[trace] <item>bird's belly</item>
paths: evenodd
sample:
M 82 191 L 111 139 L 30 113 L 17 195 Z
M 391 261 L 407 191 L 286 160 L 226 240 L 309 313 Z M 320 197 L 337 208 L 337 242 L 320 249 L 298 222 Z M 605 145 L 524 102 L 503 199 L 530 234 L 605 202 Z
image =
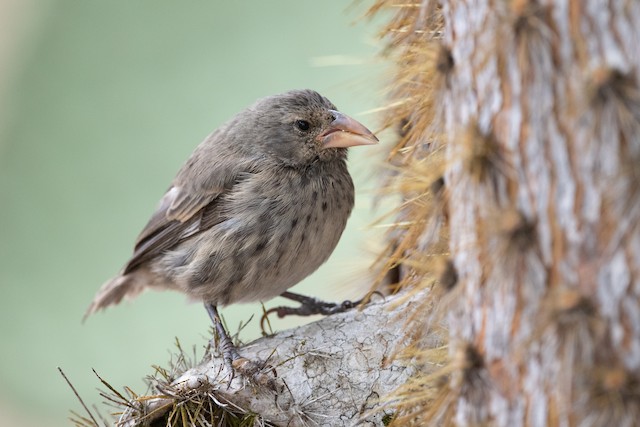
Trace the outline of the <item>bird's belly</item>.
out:
M 305 278 L 326 261 L 338 243 L 353 205 L 353 196 L 344 200 L 340 192 L 314 191 L 309 193 L 308 200 L 301 200 L 298 194 L 291 193 L 279 194 L 273 197 L 258 197 L 241 206 L 230 215 L 230 219 L 197 236 L 200 241 L 197 252 L 191 254 L 175 281 L 183 291 L 193 297 L 221 305 L 270 299 L 280 294 Z

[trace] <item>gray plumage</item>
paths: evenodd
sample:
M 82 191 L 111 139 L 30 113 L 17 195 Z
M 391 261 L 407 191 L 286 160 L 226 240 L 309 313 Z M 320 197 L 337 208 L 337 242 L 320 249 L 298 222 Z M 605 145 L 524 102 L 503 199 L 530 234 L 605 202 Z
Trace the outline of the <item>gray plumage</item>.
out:
M 261 99 L 217 129 L 200 144 L 180 170 L 145 228 L 137 239 L 133 255 L 119 275 L 103 285 L 87 311 L 87 315 L 107 306 L 136 295 L 146 288 L 179 290 L 194 298 L 216 305 L 269 299 L 280 294 L 306 277 L 326 261 L 338 243 L 354 204 L 354 187 L 346 166 L 347 146 L 376 143 L 375 136 L 360 124 L 338 112 L 328 99 L 311 90 L 289 92 Z

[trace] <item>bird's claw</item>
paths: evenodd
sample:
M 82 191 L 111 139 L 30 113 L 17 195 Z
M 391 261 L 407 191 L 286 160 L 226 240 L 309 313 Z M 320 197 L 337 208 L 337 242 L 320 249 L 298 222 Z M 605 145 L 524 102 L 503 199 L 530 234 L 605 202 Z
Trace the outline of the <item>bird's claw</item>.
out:
M 277 391 L 278 387 L 276 380 L 277 374 L 274 368 L 270 366 L 266 366 L 266 363 L 258 362 L 243 357 L 239 354 L 238 350 L 224 328 L 220 317 L 216 307 L 208 303 L 204 304 L 212 320 L 217 337 L 217 344 L 215 337 L 212 343 L 212 348 L 216 348 L 221 353 L 226 370 L 229 374 L 229 379 L 227 386 L 229 389 L 237 373 L 248 379 L 253 383 Z M 268 375 L 270 370 L 273 375 Z
M 356 301 L 346 300 L 340 303 L 334 303 L 322 301 L 315 298 L 297 294 L 290 292 L 286 292 L 281 296 L 299 302 L 300 306 L 296 307 L 280 306 L 272 308 L 264 312 L 260 320 L 260 324 L 263 335 L 270 335 L 266 332 L 265 325 L 265 321 L 268 321 L 268 316 L 273 313 L 277 314 L 278 318 L 283 318 L 289 315 L 308 316 L 317 314 L 326 315 L 330 315 L 344 312 L 352 309 L 362 304 L 368 303 L 373 295 L 378 295 L 384 299 L 384 295 L 377 291 L 375 291 Z
M 249 359 L 241 356 L 235 351 L 230 354 L 224 350 L 222 356 L 224 365 L 229 376 L 227 388 L 230 388 L 233 381 L 238 374 L 247 379 L 253 384 L 264 387 L 277 392 L 280 388 L 277 382 L 277 374 L 276 369 L 262 362 Z
M 232 362 L 233 375 L 237 372 L 246 378 L 248 378 L 251 383 L 276 392 L 281 391 L 277 380 L 278 378 L 277 373 L 275 368 L 262 362 L 258 362 L 242 357 L 240 357 Z

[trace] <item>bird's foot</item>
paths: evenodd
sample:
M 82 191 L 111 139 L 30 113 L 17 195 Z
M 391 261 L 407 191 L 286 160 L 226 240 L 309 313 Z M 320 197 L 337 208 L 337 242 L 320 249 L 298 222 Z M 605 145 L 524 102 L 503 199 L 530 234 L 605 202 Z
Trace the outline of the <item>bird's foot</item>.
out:
M 346 300 L 340 303 L 325 302 L 312 297 L 306 296 L 286 291 L 281 296 L 300 303 L 301 305 L 297 307 L 278 306 L 267 310 L 263 315 L 260 321 L 262 332 L 266 335 L 264 322 L 268 320 L 268 316 L 272 313 L 276 313 L 280 319 L 289 315 L 308 316 L 317 314 L 328 315 L 345 312 L 354 308 L 362 304 L 368 303 L 372 295 L 378 295 L 384 298 L 380 292 L 374 292 L 369 294 L 360 300 L 354 301 Z
M 241 357 L 233 361 L 232 366 L 234 371 L 242 375 L 246 378 L 253 384 L 263 388 L 278 392 L 282 390 L 282 385 L 278 383 L 278 378 L 275 368 L 264 363 Z
M 261 361 L 251 360 L 240 355 L 236 347 L 230 341 L 224 342 L 219 339 L 218 344 L 218 349 L 222 354 L 223 362 L 226 370 L 229 374 L 228 387 L 230 387 L 234 379 L 239 375 L 255 385 L 275 391 L 279 390 L 277 379 L 277 374 L 274 368 Z
M 228 386 L 230 387 L 237 373 L 246 378 L 254 384 L 268 388 L 277 391 L 276 374 L 275 369 L 265 364 L 248 359 L 240 355 L 237 348 L 227 333 L 222 323 L 216 307 L 211 304 L 204 304 L 214 324 L 218 339 L 217 342 L 217 348 L 222 355 L 224 364 L 227 371 L 230 375 Z M 215 343 L 212 344 L 216 348 Z

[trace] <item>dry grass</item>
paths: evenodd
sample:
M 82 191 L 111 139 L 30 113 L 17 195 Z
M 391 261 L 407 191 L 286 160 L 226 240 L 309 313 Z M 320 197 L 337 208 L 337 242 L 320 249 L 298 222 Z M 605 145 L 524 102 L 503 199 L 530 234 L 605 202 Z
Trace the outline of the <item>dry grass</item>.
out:
M 249 412 L 226 400 L 216 392 L 216 388 L 207 382 L 196 388 L 184 388 L 174 382 L 180 375 L 200 362 L 194 347 L 191 353 L 187 353 L 176 338 L 176 351 L 172 356 L 167 368 L 153 365 L 154 373 L 145 379 L 148 386 L 147 392 L 140 396 L 128 387 L 120 391 L 93 371 L 104 388 L 98 392 L 103 399 L 105 407 L 111 412 L 106 416 L 96 407 L 89 409 L 66 376 L 61 372 L 76 395 L 84 409 L 84 416 L 72 411 L 70 420 L 77 427 L 91 427 L 114 426 L 118 427 L 144 425 L 151 427 L 183 427 L 187 426 L 200 427 L 239 427 L 270 426 L 259 415 Z M 206 348 L 205 355 L 210 349 Z

